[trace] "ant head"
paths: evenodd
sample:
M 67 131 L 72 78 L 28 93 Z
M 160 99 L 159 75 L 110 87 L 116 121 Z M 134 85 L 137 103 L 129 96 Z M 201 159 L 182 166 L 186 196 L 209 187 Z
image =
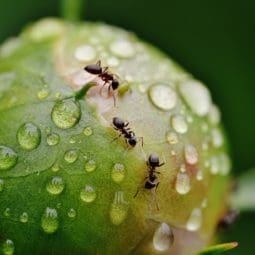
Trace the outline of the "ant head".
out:
M 113 90 L 116 90 L 119 86 L 119 81 L 117 79 L 113 79 L 111 83 L 111 86 Z
M 124 128 L 125 124 L 125 122 L 121 119 L 117 117 L 114 117 L 113 120 L 113 125 L 117 128 Z
M 134 137 L 129 138 L 128 141 L 129 145 L 133 147 L 137 144 L 137 140 L 136 137 L 132 136 Z
M 84 71 L 85 70 L 89 73 L 97 75 L 101 74 L 102 72 L 101 62 L 99 61 L 95 64 L 91 64 L 84 67 Z
M 149 165 L 153 167 L 155 167 L 159 166 L 159 158 L 157 154 L 155 153 L 153 153 L 149 156 L 148 161 Z

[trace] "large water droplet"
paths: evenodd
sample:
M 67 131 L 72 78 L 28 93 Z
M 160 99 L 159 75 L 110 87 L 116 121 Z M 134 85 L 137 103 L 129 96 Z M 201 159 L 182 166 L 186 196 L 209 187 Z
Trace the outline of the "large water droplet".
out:
M 60 140 L 60 136 L 56 133 L 50 133 L 52 134 L 48 134 L 47 137 L 47 144 L 51 146 L 57 145 L 58 144 Z
M 15 166 L 16 165 L 18 156 L 16 152 L 11 148 L 1 145 L 0 146 L 0 170 L 7 170 Z
M 72 208 L 70 208 L 68 212 L 68 217 L 73 218 L 77 217 L 76 216 L 76 210 Z
M 114 182 L 119 183 L 124 179 L 125 175 L 125 167 L 124 165 L 120 163 L 116 163 L 113 168 L 112 171 L 112 175 L 111 175 Z
M 174 132 L 168 132 L 166 135 L 166 139 L 169 144 L 177 144 L 178 142 L 178 137 L 176 133 Z
M 46 186 L 47 191 L 51 194 L 56 195 L 60 194 L 63 190 L 65 185 L 63 180 L 62 177 L 56 176 L 54 177 L 50 180 Z
M 135 54 L 135 50 L 133 46 L 130 42 L 123 40 L 117 40 L 111 44 L 110 49 L 112 52 L 114 54 L 119 57 L 125 58 L 129 58 L 133 56 Z
M 178 173 L 177 175 L 176 182 L 175 186 L 176 190 L 178 193 L 183 195 L 188 193 L 189 192 L 191 188 L 190 183 L 190 177 L 185 173 Z
M 4 180 L 2 179 L 0 179 L 0 192 L 3 191 L 4 187 Z
M 58 229 L 59 223 L 58 218 L 58 214 L 56 210 L 57 209 L 47 207 L 41 219 L 41 226 L 45 233 L 50 234 L 54 233 Z
M 66 162 L 70 163 L 74 163 L 78 158 L 78 151 L 74 149 L 70 149 L 72 150 L 69 150 L 65 153 L 64 158 Z
M 93 160 L 88 160 L 90 161 L 86 162 L 85 167 L 85 169 L 87 172 L 91 172 L 95 170 L 96 168 L 96 162 Z
M 110 215 L 111 222 L 115 225 L 119 225 L 126 219 L 128 210 L 128 204 L 124 199 L 124 192 L 120 191 L 116 192 L 115 191 L 115 195 L 114 200 L 111 206 Z
M 172 231 L 170 227 L 166 223 L 162 223 L 159 227 L 155 232 L 153 238 L 153 245 L 156 250 L 161 252 L 166 251 L 172 246 L 174 240 L 174 236 Z
M 51 114 L 52 120 L 57 127 L 63 129 L 67 129 L 73 127 L 79 120 L 81 116 L 81 111 L 79 102 L 78 102 L 73 99 L 65 99 L 67 100 L 63 100 L 56 102 L 52 110 Z
M 20 222 L 25 223 L 29 222 L 28 221 L 28 214 L 25 212 L 23 212 L 20 216 Z
M 96 57 L 96 52 L 95 48 L 89 45 L 81 45 L 76 48 L 75 51 L 74 55 L 77 60 L 82 62 L 86 62 L 94 60 Z
M 154 104 L 155 105 L 159 108 L 163 110 L 170 110 L 175 107 L 175 106 L 177 102 L 177 96 L 175 92 L 169 85 L 165 84 L 158 84 L 151 87 L 149 93 L 151 99 Z
M 91 186 L 89 185 L 87 185 L 81 190 L 80 195 L 81 200 L 87 203 L 90 203 L 94 201 L 96 197 L 96 193 L 94 188 Z
M 186 144 L 188 145 L 185 145 L 184 153 L 185 155 L 185 159 L 188 164 L 193 165 L 197 163 L 198 161 L 198 154 L 197 150 L 195 146 L 191 144 Z
M 193 209 L 191 214 L 187 222 L 186 226 L 187 230 L 192 231 L 196 231 L 201 227 L 202 221 L 202 214 L 201 209 L 197 208 L 196 208 L 194 209 Z
M 183 134 L 187 132 L 188 128 L 188 126 L 184 118 L 180 115 L 174 115 L 171 119 L 172 126 L 176 132 L 181 133 L 179 134 Z
M 3 243 L 2 248 L 2 250 L 4 255 L 10 255 L 14 254 L 15 246 L 14 247 L 14 242 L 12 240 L 8 239 Z
M 41 132 L 40 130 L 35 124 L 31 123 L 25 123 L 18 129 L 17 136 L 17 140 L 20 145 L 22 149 L 27 150 L 32 150 L 38 147 L 41 141 Z
M 93 131 L 91 127 L 85 127 L 83 131 L 83 134 L 86 136 L 91 136 L 93 133 Z

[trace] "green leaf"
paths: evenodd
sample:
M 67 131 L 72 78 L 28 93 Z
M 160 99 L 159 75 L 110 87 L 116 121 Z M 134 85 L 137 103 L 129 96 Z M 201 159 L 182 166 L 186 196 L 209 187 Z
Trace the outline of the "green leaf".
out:
M 209 247 L 202 251 L 197 254 L 198 255 L 211 255 L 218 254 L 237 247 L 238 245 L 238 243 L 236 242 L 230 242 L 232 243 L 228 243 L 220 244 Z

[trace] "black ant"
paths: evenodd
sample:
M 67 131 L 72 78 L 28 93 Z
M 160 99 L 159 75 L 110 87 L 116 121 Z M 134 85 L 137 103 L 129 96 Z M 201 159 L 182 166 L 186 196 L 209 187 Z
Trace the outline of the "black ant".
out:
M 159 167 L 163 166 L 166 163 L 161 163 L 160 164 L 158 155 L 156 153 L 152 153 L 149 157 L 146 163 L 148 168 L 147 170 L 148 174 L 148 176 L 146 176 L 144 180 L 146 180 L 146 181 L 143 188 L 151 190 L 151 189 L 155 188 L 155 190 L 156 190 L 159 184 L 157 174 L 160 174 L 160 172 L 156 171 L 156 168 Z M 138 195 L 139 191 L 139 188 L 134 196 L 135 197 Z
M 101 66 L 101 62 L 100 60 L 95 64 L 91 64 L 84 67 L 84 71 L 85 69 L 88 73 L 96 75 L 104 82 L 103 86 L 105 86 L 106 84 L 110 85 L 108 87 L 108 95 L 110 94 L 110 90 L 115 91 L 117 90 L 119 86 L 119 81 L 113 76 L 117 76 L 108 71 L 109 67 L 103 67 Z M 116 101 L 115 94 L 113 93 L 114 105 L 116 105 Z M 101 94 L 103 87 L 102 88 L 100 92 Z
M 113 120 L 114 129 L 120 132 L 120 136 L 122 135 L 125 139 L 126 143 L 130 145 L 132 147 L 136 146 L 137 142 L 137 137 L 136 137 L 134 132 L 129 128 L 128 129 L 129 122 L 126 122 L 121 119 L 117 117 L 114 117 Z M 143 139 L 141 136 L 142 142 L 142 147 L 143 145 Z
M 229 209 L 226 214 L 222 217 L 218 223 L 218 228 L 221 229 L 227 229 L 232 225 L 234 224 L 237 219 L 239 215 L 239 212 L 235 210 L 231 209 Z

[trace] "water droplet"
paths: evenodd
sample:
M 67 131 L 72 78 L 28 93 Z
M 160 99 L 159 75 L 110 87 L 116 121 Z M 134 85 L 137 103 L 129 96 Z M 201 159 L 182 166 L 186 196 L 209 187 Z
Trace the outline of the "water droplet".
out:
M 83 131 L 83 134 L 86 136 L 91 136 L 93 133 L 93 131 L 91 127 L 85 127 Z
M 56 176 L 54 177 L 50 180 L 46 186 L 47 191 L 51 194 L 56 195 L 60 194 L 63 190 L 65 185 L 63 180 L 62 177 Z
M 176 133 L 174 132 L 168 132 L 166 135 L 166 139 L 169 144 L 177 144 L 178 142 L 178 137 Z
M 1 145 L 0 146 L 0 170 L 7 170 L 15 166 L 17 162 L 18 156 L 16 152 L 11 148 Z
M 186 171 L 186 167 L 185 164 L 181 164 L 180 168 L 180 172 L 183 173 L 187 172 Z
M 163 110 L 170 110 L 174 108 L 177 102 L 177 96 L 175 92 L 169 85 L 165 84 L 158 84 L 151 87 L 149 93 L 151 99 L 154 104 L 154 105 Z
M 119 59 L 114 57 L 109 57 L 107 60 L 107 65 L 111 67 L 117 67 L 119 64 Z
M 72 208 L 70 208 L 68 212 L 68 217 L 73 218 L 77 217 L 76 216 L 76 210 Z
M 202 170 L 198 170 L 196 175 L 196 179 L 199 181 L 203 180 L 203 171 Z
M 216 128 L 212 130 L 211 133 L 213 146 L 216 148 L 218 148 L 222 146 L 224 141 L 221 131 L 217 128 Z
M 181 133 L 179 134 L 183 134 L 187 132 L 188 128 L 187 124 L 185 120 L 182 116 L 178 115 L 174 115 L 171 119 L 172 126 L 176 132 Z
M 119 183 L 124 179 L 125 175 L 125 167 L 124 165 L 120 163 L 116 163 L 113 168 L 112 171 L 112 175 L 111 175 L 114 182 Z
M 81 200 L 87 203 L 90 203 L 94 201 L 96 197 L 96 193 L 93 187 L 89 185 L 87 185 L 81 190 L 80 195 Z
M 22 125 L 21 125 L 17 132 L 17 139 L 22 149 L 27 150 L 32 150 L 38 147 L 41 141 L 41 132 L 40 130 L 35 124 L 31 123 L 26 123 Z
M 206 87 L 201 83 L 197 81 L 195 81 L 187 80 L 180 85 L 180 91 L 183 97 L 192 110 L 198 115 L 201 116 L 205 116 L 209 111 L 211 104 L 211 98 L 210 93 Z
M 52 171 L 55 172 L 59 171 L 60 169 L 59 165 L 57 164 L 59 163 L 54 163 L 52 167 L 51 168 Z
M 73 127 L 79 120 L 81 116 L 81 111 L 79 102 L 78 102 L 73 99 L 65 99 L 67 100 L 63 100 L 56 102 L 52 110 L 51 115 L 52 120 L 57 127 L 63 129 L 67 129 Z
M 172 231 L 168 224 L 164 223 L 163 222 L 155 232 L 153 238 L 153 245 L 155 250 L 162 252 L 167 251 L 172 245 L 174 241 L 174 236 Z
M 23 212 L 20 216 L 20 222 L 25 223 L 29 222 L 28 221 L 28 214 L 25 212 Z
M 76 143 L 76 138 L 77 137 L 74 136 L 70 137 L 69 142 L 69 143 L 74 144 Z
M 114 200 L 111 206 L 110 215 L 111 222 L 115 225 L 119 225 L 126 219 L 128 210 L 128 204 L 124 199 L 124 192 L 120 191 L 116 192 L 115 191 L 115 195 Z
M 14 242 L 12 240 L 8 239 L 3 243 L 2 250 L 4 255 L 10 255 L 14 254 L 15 246 L 14 247 Z
M 190 190 L 191 189 L 190 184 L 190 177 L 185 173 L 178 173 L 177 175 L 176 182 L 175 186 L 176 190 L 178 193 L 183 195 L 188 193 Z
M 133 46 L 130 42 L 123 40 L 117 40 L 111 44 L 110 49 L 112 52 L 114 54 L 119 57 L 125 58 L 129 58 L 133 56 L 135 54 L 135 50 Z
M 205 197 L 202 201 L 201 206 L 202 208 L 206 208 L 208 204 L 208 199 L 206 198 Z
M 46 134 L 50 134 L 52 129 L 50 128 L 52 127 L 46 127 L 45 130 Z
M 214 125 L 220 124 L 219 123 L 221 118 L 221 114 L 219 109 L 216 105 L 212 105 L 208 114 L 208 118 L 210 123 Z
M 87 45 L 81 45 L 75 49 L 75 51 L 74 55 L 77 60 L 82 62 L 86 62 L 94 60 L 96 57 L 96 51 L 93 46 Z
M 45 89 L 41 89 L 43 90 L 40 90 L 37 94 L 38 99 L 42 100 L 46 99 L 49 95 L 49 90 Z
M 3 191 L 4 187 L 4 180 L 2 179 L 0 179 L 0 192 Z
M 198 161 L 198 154 L 197 150 L 195 146 L 191 144 L 186 144 L 188 145 L 185 145 L 184 153 L 185 155 L 185 159 L 188 164 L 193 165 L 197 163 Z
M 187 222 L 186 226 L 187 230 L 192 231 L 196 231 L 201 227 L 202 221 L 202 214 L 201 209 L 197 208 L 196 208 L 194 209 L 193 209 L 191 214 Z
M 220 174 L 225 175 L 229 174 L 229 173 L 231 169 L 231 162 L 228 156 L 229 155 L 227 155 L 224 153 L 223 153 L 219 155 L 219 160 L 220 170 Z
M 11 212 L 10 208 L 6 208 L 4 212 L 3 213 L 3 214 L 5 217 L 9 217 L 10 216 L 10 212 Z
M 87 172 L 91 172 L 95 170 L 96 168 L 96 162 L 93 160 L 88 160 L 90 161 L 86 162 L 85 167 L 85 169 Z
M 70 150 L 69 150 L 65 153 L 64 158 L 66 162 L 70 163 L 74 163 L 78 158 L 78 154 L 77 150 L 73 149 L 72 149 Z
M 214 156 L 210 158 L 210 170 L 211 174 L 215 175 L 219 173 L 220 170 L 219 161 L 217 156 Z
M 41 219 L 41 226 L 45 233 L 50 234 L 54 233 L 58 229 L 59 223 L 58 218 L 58 214 L 56 210 L 57 209 L 47 207 Z
M 56 92 L 55 94 L 55 98 L 58 99 L 60 99 L 62 95 L 61 92 Z
M 56 133 L 50 133 L 52 134 L 48 134 L 47 137 L 47 144 L 51 146 L 57 145 L 58 144 L 60 140 L 60 136 Z

